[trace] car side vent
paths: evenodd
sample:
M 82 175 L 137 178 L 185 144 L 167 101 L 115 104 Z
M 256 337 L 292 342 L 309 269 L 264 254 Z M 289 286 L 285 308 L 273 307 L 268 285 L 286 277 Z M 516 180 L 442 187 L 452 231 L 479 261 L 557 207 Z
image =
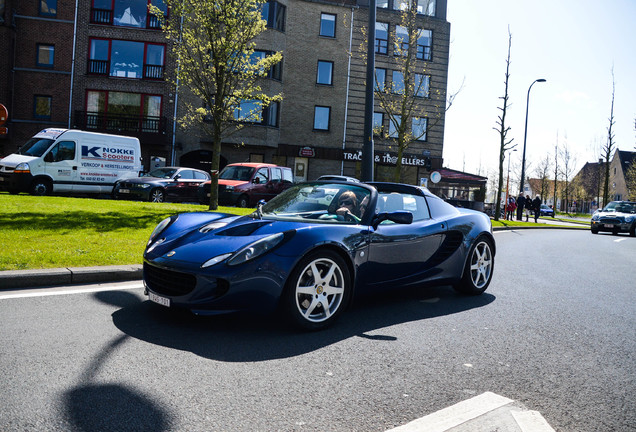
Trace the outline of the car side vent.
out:
M 461 232 L 454 231 L 447 232 L 443 241 L 440 247 L 437 252 L 429 260 L 429 265 L 434 266 L 444 261 L 454 253 L 456 252 L 461 245 L 463 240 L 463 236 Z
M 216 233 L 217 235 L 226 236 L 247 236 L 251 235 L 256 231 L 263 226 L 272 223 L 267 221 L 261 222 L 255 222 L 231 227 Z

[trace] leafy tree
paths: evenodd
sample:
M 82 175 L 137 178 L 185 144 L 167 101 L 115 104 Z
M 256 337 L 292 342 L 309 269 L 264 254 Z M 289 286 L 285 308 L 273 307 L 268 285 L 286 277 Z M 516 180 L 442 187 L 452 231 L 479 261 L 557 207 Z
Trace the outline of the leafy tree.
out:
M 202 107 L 186 103 L 185 114 L 178 120 L 183 127 L 195 126 L 212 139 L 212 176 L 210 209 L 215 210 L 218 206 L 218 175 L 222 140 L 243 127 L 244 123 L 259 121 L 263 109 L 273 102 L 281 100 L 281 95 L 268 96 L 262 91 L 258 79 L 265 76 L 273 65 L 281 61 L 282 55 L 277 53 L 263 57 L 254 56 L 254 39 L 266 29 L 266 21 L 262 19 L 261 10 L 264 0 L 165 0 L 173 18 L 167 20 L 158 8 L 151 6 L 151 11 L 157 16 L 168 39 L 172 41 L 173 53 L 177 61 L 176 78 L 181 85 L 186 86 L 202 103 Z
M 506 62 L 505 85 L 505 89 L 504 96 L 500 97 L 502 100 L 502 107 L 498 107 L 501 113 L 498 117 L 497 124 L 499 128 L 494 128 L 499 134 L 500 138 L 499 171 L 498 185 L 495 204 L 496 206 L 494 219 L 498 221 L 501 213 L 501 199 L 504 175 L 504 161 L 506 152 L 515 146 L 511 146 L 513 139 L 508 139 L 507 135 L 511 128 L 506 126 L 506 116 L 509 105 L 509 99 L 508 90 L 510 74 L 510 62 L 511 44 L 512 36 L 509 29 L 508 31 L 509 35 L 508 48 L 508 53 Z M 523 184 L 519 187 L 523 188 Z
M 628 196 L 630 201 L 636 201 L 636 153 L 634 157 L 633 157 L 625 176 L 627 189 L 628 191 Z

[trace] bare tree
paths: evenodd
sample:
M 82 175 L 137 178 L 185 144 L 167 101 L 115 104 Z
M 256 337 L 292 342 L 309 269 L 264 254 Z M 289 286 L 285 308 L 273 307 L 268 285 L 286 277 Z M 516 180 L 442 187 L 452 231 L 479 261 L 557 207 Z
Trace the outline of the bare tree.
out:
M 548 190 L 550 181 L 549 176 L 551 165 L 550 155 L 546 154 L 544 159 L 542 159 L 537 167 L 535 172 L 539 180 L 540 186 L 540 194 L 543 200 L 548 196 Z
M 554 186 L 553 191 L 554 201 L 554 210 L 556 216 L 556 211 L 558 199 L 557 191 L 558 191 L 559 166 L 559 142 L 558 131 L 555 144 L 554 155 Z
M 603 193 L 603 206 L 609 201 L 609 188 L 610 166 L 611 157 L 616 145 L 614 139 L 613 127 L 615 123 L 614 114 L 615 86 L 614 71 L 612 67 L 612 90 L 611 107 L 609 121 L 609 125 L 607 129 L 607 143 L 603 146 L 601 155 L 605 160 L 604 184 Z
M 496 123 L 498 127 L 493 128 L 499 133 L 500 139 L 499 168 L 499 175 L 495 206 L 496 205 L 494 220 L 499 220 L 501 213 L 501 199 L 504 176 L 504 161 L 506 152 L 514 147 L 511 144 L 514 139 L 508 139 L 507 136 L 511 128 L 506 126 L 506 116 L 509 105 L 509 97 L 508 92 L 510 73 L 510 64 L 511 44 L 512 36 L 509 28 L 508 31 L 509 36 L 508 45 L 508 52 L 506 61 L 505 86 L 504 96 L 500 97 L 502 100 L 502 107 L 498 108 L 501 112 Z
M 564 199 L 566 207 L 566 212 L 571 206 L 570 198 L 572 194 L 572 186 L 570 183 L 575 171 L 576 159 L 575 154 L 570 151 L 567 141 L 567 136 L 566 140 L 562 146 L 559 154 L 562 164 L 561 175 L 562 173 L 564 184 Z

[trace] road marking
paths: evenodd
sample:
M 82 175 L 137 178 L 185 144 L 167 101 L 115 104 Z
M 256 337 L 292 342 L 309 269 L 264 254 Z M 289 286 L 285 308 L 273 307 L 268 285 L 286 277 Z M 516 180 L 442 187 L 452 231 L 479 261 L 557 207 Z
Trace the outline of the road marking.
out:
M 617 239 L 613 241 L 617 243 L 627 240 L 624 238 L 620 238 L 622 239 Z
M 541 432 L 556 432 L 547 422 L 539 412 L 535 411 L 510 411 L 517 424 L 522 431 Z
M 498 395 L 491 392 L 487 392 L 480 395 L 456 404 L 406 424 L 390 430 L 386 432 L 443 432 L 467 422 L 496 409 L 515 402 L 512 400 Z
M 79 286 L 75 288 L 45 288 L 29 290 L 18 290 L 14 291 L 10 294 L 0 294 L 0 300 L 19 298 L 38 297 L 75 294 L 90 293 L 106 291 L 130 290 L 143 288 L 143 282 L 132 282 L 134 283 L 110 284 L 101 284 L 97 286 L 93 285 L 83 286 Z

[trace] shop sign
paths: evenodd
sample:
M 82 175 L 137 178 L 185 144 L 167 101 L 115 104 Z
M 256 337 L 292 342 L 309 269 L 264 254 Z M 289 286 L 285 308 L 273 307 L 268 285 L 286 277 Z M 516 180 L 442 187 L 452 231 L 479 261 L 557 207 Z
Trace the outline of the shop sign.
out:
M 408 154 L 402 156 L 402 166 L 426 166 L 430 158 L 422 156 Z M 397 154 L 390 152 L 383 152 L 377 153 L 377 151 L 374 157 L 374 162 L 377 163 L 387 165 L 397 165 Z M 348 161 L 362 161 L 362 150 L 344 150 L 343 155 L 343 160 Z
M 299 156 L 302 157 L 307 157 L 311 158 L 315 157 L 315 150 L 311 147 L 305 146 L 307 147 L 304 147 L 300 148 L 299 152 Z

